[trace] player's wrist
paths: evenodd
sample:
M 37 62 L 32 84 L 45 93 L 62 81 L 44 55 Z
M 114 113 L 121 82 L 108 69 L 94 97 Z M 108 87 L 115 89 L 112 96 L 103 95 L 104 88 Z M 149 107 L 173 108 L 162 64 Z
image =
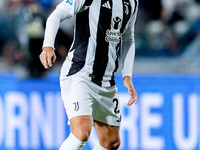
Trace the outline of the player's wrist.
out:
M 54 48 L 52 47 L 43 47 L 43 51 L 47 52 L 54 51 Z
M 132 81 L 132 78 L 129 76 L 124 76 L 123 79 L 123 81 Z
M 123 78 L 124 86 L 129 89 L 129 88 L 133 86 L 132 79 L 130 76 L 124 76 Z

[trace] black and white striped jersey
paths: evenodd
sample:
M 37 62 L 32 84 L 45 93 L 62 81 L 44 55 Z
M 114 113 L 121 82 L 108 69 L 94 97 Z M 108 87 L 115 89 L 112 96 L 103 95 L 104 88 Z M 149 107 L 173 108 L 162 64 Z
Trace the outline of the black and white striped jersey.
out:
M 74 16 L 76 17 L 75 28 L 75 33 L 74 40 L 67 57 L 63 65 L 61 72 L 68 76 L 75 75 L 79 75 L 87 78 L 91 80 L 95 83 L 101 86 L 107 87 L 111 86 L 115 84 L 114 79 L 114 73 L 117 69 L 119 64 L 121 67 L 123 77 L 126 76 L 132 76 L 135 53 L 134 28 L 137 13 L 138 5 L 138 0 L 63 0 L 57 7 L 48 19 L 46 27 L 45 36 L 43 47 L 49 46 L 54 47 L 55 37 L 61 21 L 68 19 Z

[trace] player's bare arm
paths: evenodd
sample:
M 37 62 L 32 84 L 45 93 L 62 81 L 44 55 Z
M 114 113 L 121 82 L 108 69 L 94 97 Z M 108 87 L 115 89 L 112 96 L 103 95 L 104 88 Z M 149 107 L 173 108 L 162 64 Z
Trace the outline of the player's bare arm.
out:
M 40 57 L 40 60 L 43 65 L 45 68 L 45 69 L 49 69 L 51 66 L 52 68 L 52 66 L 56 59 L 56 56 L 53 48 L 51 47 L 44 47 L 42 52 L 41 53 L 39 57 Z
M 132 82 L 132 81 L 131 77 L 127 76 L 124 76 L 123 81 L 124 81 L 124 85 L 127 89 L 129 93 L 131 96 L 130 100 L 128 101 L 127 105 L 130 106 L 134 103 L 137 104 L 138 102 L 138 95 L 136 91 Z

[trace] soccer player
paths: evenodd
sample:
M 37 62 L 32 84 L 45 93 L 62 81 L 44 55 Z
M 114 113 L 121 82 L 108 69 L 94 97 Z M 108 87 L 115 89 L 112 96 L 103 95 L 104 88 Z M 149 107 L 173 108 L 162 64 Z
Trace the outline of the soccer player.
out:
M 71 133 L 61 146 L 59 150 L 80 150 L 86 143 L 89 137 L 91 130 L 93 124 L 95 126 L 99 141 L 93 149 L 94 150 L 98 150 L 117 149 L 120 145 L 120 139 L 119 132 L 121 119 L 120 108 L 118 97 L 118 91 L 114 79 L 114 74 L 119 66 L 122 73 L 124 85 L 128 90 L 131 97 L 127 104 L 128 105 L 137 104 L 138 100 L 138 96 L 133 85 L 131 77 L 132 76 L 135 53 L 134 28 L 138 6 L 138 0 L 63 0 L 56 8 L 48 18 L 46 27 L 42 53 L 40 55 L 40 60 L 46 69 L 51 68 L 56 59 L 54 51 L 54 45 L 56 34 L 61 22 L 72 17 L 76 16 L 74 41 L 63 65 L 61 69 L 60 82 L 62 98 L 71 127 Z

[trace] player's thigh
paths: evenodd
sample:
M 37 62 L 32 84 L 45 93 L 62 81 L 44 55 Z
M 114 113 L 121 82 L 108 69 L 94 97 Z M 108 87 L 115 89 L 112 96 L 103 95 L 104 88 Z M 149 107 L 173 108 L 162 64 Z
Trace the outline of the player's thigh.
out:
M 90 134 L 92 126 L 92 109 L 93 99 L 91 96 L 91 90 L 89 86 L 85 80 L 80 77 L 73 76 L 71 77 L 62 77 L 61 80 L 61 93 L 64 104 L 68 118 L 69 122 L 71 126 L 71 131 L 78 139 L 82 141 L 86 141 L 88 138 Z
M 119 147 L 120 143 L 120 137 L 119 133 L 120 127 L 118 126 L 114 126 L 98 121 L 95 120 L 94 122 L 94 126 L 96 130 L 98 137 L 100 145 L 104 147 L 104 148 L 111 149 L 117 149 Z
M 97 121 L 105 123 L 111 125 L 116 126 L 120 126 L 121 121 L 121 117 L 120 104 L 118 98 L 118 94 L 117 89 L 114 85 L 113 87 L 107 88 L 102 88 L 98 93 L 97 102 L 93 104 L 93 119 Z

